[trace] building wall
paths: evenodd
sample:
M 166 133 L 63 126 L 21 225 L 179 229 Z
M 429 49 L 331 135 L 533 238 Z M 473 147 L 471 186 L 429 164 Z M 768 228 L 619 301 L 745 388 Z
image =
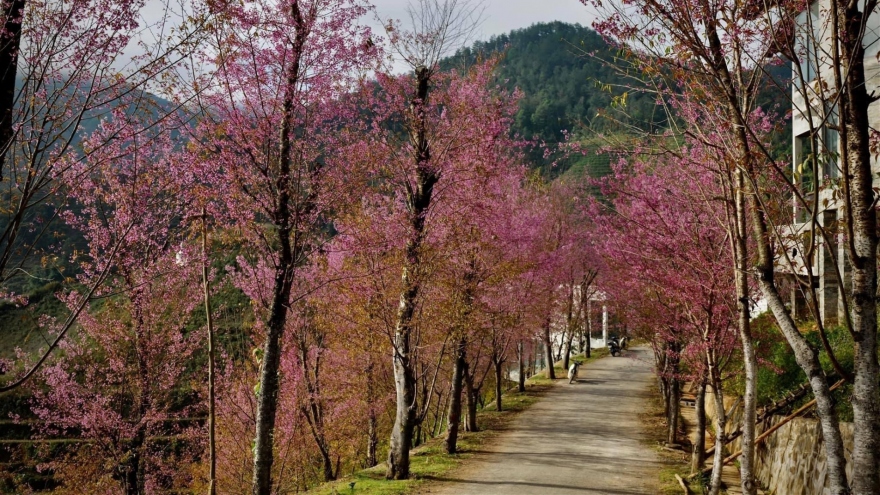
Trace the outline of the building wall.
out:
M 805 260 L 800 252 L 793 266 L 784 266 L 784 262 L 780 261 L 780 272 L 805 276 L 805 266 L 809 265 L 818 279 L 817 293 L 821 317 L 824 322 L 831 324 L 843 321 L 846 316 L 842 297 L 849 289 L 849 267 L 847 256 L 846 239 L 840 232 L 832 237 L 830 249 L 823 245 L 812 260 Z M 828 149 L 839 154 L 840 144 L 829 137 L 828 130 L 822 130 L 822 115 L 829 112 L 814 95 L 810 93 L 813 126 L 810 125 L 805 95 L 800 94 L 796 71 L 792 91 L 792 130 L 793 170 L 797 173 L 809 150 L 809 136 L 812 127 L 819 137 L 820 148 L 826 148 L 826 142 L 831 145 Z M 804 70 L 819 76 L 813 82 L 814 88 L 820 87 L 816 83 L 820 77 L 829 88 L 829 94 L 834 90 L 832 64 L 828 57 L 829 49 L 827 18 L 828 0 L 817 0 L 808 12 L 802 13 L 798 18 L 799 23 L 804 26 L 807 13 L 812 13 L 815 37 L 822 42 L 811 50 L 818 59 L 813 68 L 804 64 Z M 864 61 L 869 93 L 875 91 L 880 95 L 880 63 L 877 58 L 880 47 L 880 14 L 874 14 L 869 19 L 865 40 L 868 46 Z M 819 190 L 817 219 L 820 224 L 832 230 L 841 223 L 844 210 L 839 203 L 839 192 L 835 186 Z M 794 222 L 789 231 L 802 236 L 810 229 L 803 207 L 794 202 L 793 209 Z M 880 100 L 869 107 L 870 124 L 875 128 L 880 128 Z M 804 308 L 800 307 L 808 301 L 793 293 L 791 303 L 794 314 L 805 314 Z M 820 174 L 833 178 L 839 177 L 841 173 L 839 165 L 828 170 L 820 170 Z M 872 158 L 874 172 L 880 172 L 876 158 Z M 875 176 L 875 185 L 880 186 L 880 176 Z M 804 39 L 805 32 L 802 28 L 799 32 L 800 39 Z M 798 244 L 792 239 L 789 250 Z

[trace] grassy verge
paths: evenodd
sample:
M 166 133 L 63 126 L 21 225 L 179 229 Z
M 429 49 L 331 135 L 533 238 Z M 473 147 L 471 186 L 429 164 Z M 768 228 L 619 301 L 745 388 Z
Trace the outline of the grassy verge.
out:
M 443 439 L 442 435 L 430 440 L 411 453 L 411 479 L 389 481 L 384 478 L 385 470 L 384 464 L 361 471 L 332 483 L 326 483 L 308 492 L 312 495 L 344 495 L 348 494 L 401 495 L 412 493 L 425 482 L 439 478 L 451 471 L 473 456 L 473 452 L 486 442 L 497 436 L 517 414 L 523 411 L 536 402 L 551 386 L 546 379 L 538 384 L 531 380 L 527 383 L 526 392 L 511 391 L 502 396 L 502 409 L 500 413 L 494 410 L 494 403 L 478 413 L 478 421 L 481 431 L 470 433 L 461 433 L 458 442 L 459 453 L 454 455 L 446 454 L 443 450 Z
M 666 466 L 659 473 L 660 493 L 666 495 L 682 495 L 682 490 L 675 477 L 676 473 L 684 479 L 689 475 L 689 467 L 690 455 L 683 451 L 676 451 L 664 448 L 666 437 L 666 421 L 663 402 L 659 396 L 653 396 L 649 402 L 649 406 L 643 413 L 639 414 L 639 418 L 642 422 L 648 435 L 646 443 L 656 451 L 663 462 Z M 699 489 L 691 486 L 695 493 L 699 493 Z
M 334 482 L 322 484 L 306 493 L 313 495 L 338 495 L 359 494 L 382 495 L 404 495 L 418 492 L 420 487 L 424 484 L 447 476 L 473 456 L 475 451 L 501 433 L 517 415 L 538 401 L 541 397 L 553 384 L 545 371 L 527 380 L 526 392 L 520 393 L 513 390 L 502 395 L 502 412 L 494 410 L 494 401 L 478 413 L 478 421 L 481 431 L 461 434 L 458 443 L 459 453 L 454 455 L 446 454 L 443 450 L 443 439 L 442 435 L 430 440 L 411 453 L 411 479 L 389 481 L 384 478 L 385 470 L 384 464 L 358 472 Z M 572 358 L 580 363 L 589 362 L 608 355 L 608 349 L 595 349 L 589 360 L 580 355 Z M 557 381 L 566 377 L 567 370 L 562 369 L 561 361 L 555 365 Z

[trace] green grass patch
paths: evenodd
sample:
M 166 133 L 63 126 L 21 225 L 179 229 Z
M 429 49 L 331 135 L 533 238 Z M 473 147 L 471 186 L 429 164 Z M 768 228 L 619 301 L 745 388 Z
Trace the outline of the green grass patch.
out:
M 659 474 L 659 479 L 661 484 L 659 489 L 661 494 L 666 495 L 682 495 L 682 489 L 675 476 L 677 474 L 683 478 L 687 478 L 689 473 L 686 466 L 671 466 L 661 470 Z M 695 487 L 691 486 L 691 490 L 696 493 L 700 493 L 700 489 L 695 489 Z

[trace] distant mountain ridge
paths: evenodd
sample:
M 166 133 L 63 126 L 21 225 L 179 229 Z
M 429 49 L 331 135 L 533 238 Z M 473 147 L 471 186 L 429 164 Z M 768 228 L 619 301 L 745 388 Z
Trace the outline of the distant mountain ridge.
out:
M 514 126 L 516 132 L 527 138 L 534 138 L 549 143 L 559 143 L 563 138 L 563 131 L 584 131 L 582 135 L 626 133 L 625 126 L 630 125 L 643 129 L 659 130 L 665 127 L 666 115 L 658 110 L 653 96 L 635 91 L 627 94 L 625 113 L 613 110 L 613 99 L 626 91 L 633 81 L 624 77 L 618 69 L 627 69 L 624 65 L 613 67 L 607 61 L 615 60 L 616 50 L 608 45 L 600 35 L 587 26 L 558 22 L 540 23 L 481 41 L 462 49 L 442 63 L 451 67 L 463 60 L 471 61 L 488 54 L 505 53 L 498 68 L 498 78 L 509 88 L 518 88 L 524 92 Z M 591 175 L 602 174 L 608 170 L 608 157 L 584 157 L 565 163 L 552 170 L 536 156 L 534 166 L 543 169 L 547 176 L 556 176 L 565 172 L 569 167 L 592 168 Z M 760 106 L 783 114 L 790 106 L 787 96 L 773 84 L 767 84 L 761 95 Z M 772 141 L 779 157 L 790 151 L 790 122 Z M 785 66 L 769 66 L 767 72 L 778 82 L 784 82 L 790 75 L 790 67 Z

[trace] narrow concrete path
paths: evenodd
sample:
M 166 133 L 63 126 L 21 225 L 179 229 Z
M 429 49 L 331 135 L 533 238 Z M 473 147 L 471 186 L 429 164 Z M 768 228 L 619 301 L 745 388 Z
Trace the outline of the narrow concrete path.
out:
M 498 439 L 468 462 L 467 466 L 425 491 L 442 495 L 582 494 L 627 495 L 654 495 L 658 493 L 658 471 L 664 466 L 657 454 L 648 444 L 638 414 L 646 410 L 653 380 L 651 370 L 651 354 L 645 347 L 627 350 L 625 356 L 600 359 L 580 369 L 579 382 L 569 385 L 567 380 L 560 380 L 542 400 L 520 415 Z

